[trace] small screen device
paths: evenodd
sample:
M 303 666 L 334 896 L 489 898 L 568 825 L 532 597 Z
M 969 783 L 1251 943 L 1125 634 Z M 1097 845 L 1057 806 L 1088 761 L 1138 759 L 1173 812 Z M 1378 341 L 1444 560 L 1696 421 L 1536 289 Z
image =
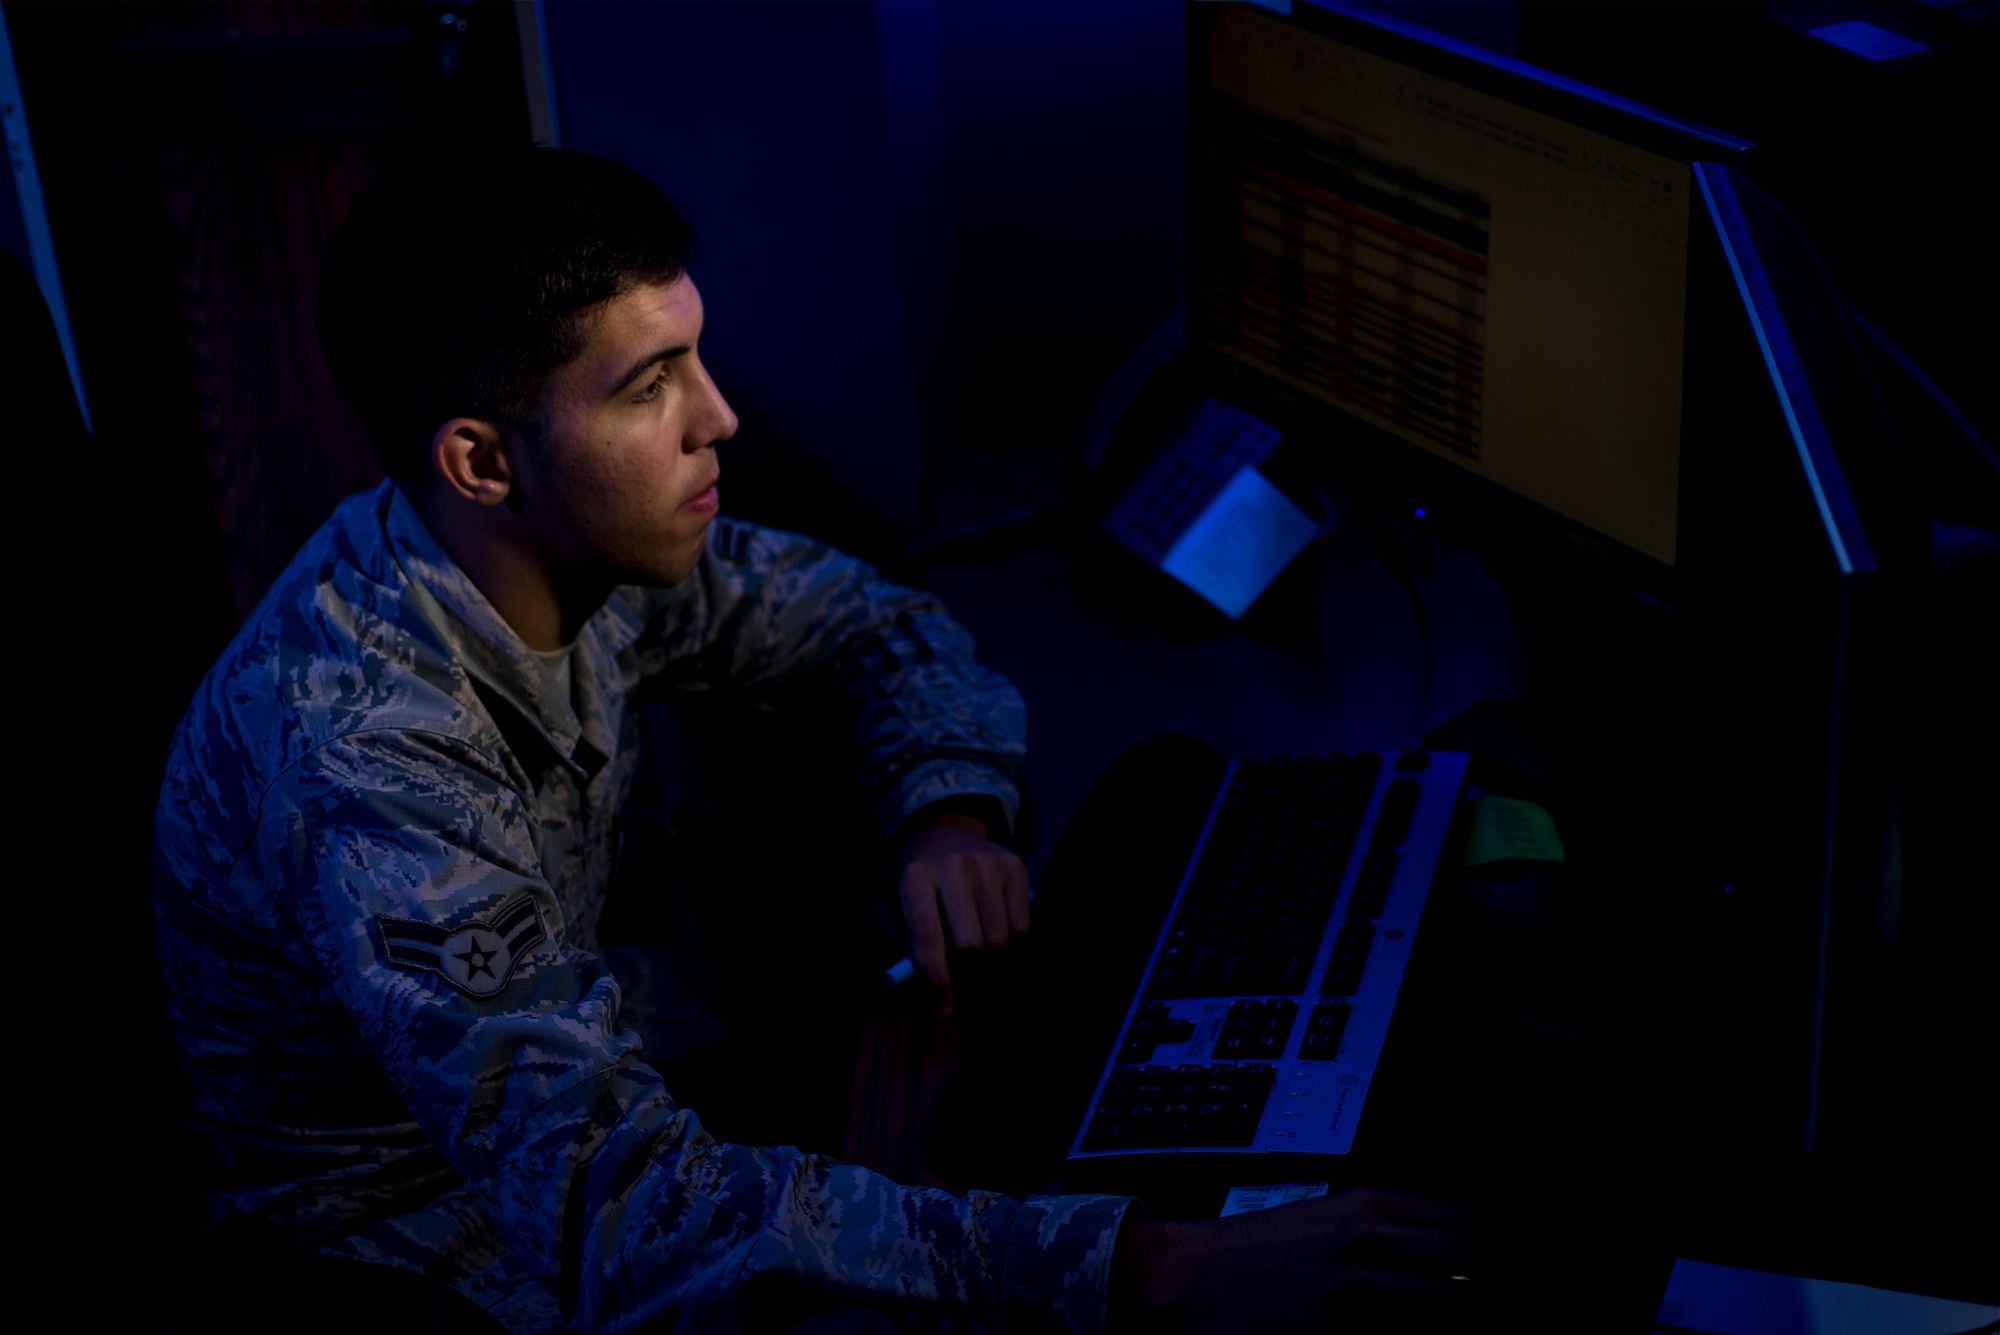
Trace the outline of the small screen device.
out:
M 1103 519 L 1104 530 L 1133 552 L 1191 589 L 1233 620 L 1240 617 L 1287 564 L 1325 529 L 1259 470 L 1280 441 L 1278 431 L 1249 414 L 1211 397 L 1195 403 L 1168 442 Z

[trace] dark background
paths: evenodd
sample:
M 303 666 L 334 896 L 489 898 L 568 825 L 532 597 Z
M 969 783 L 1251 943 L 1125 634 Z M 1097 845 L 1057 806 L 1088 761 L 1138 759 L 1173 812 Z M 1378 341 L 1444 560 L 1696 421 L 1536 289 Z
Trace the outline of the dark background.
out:
M 161 1170 L 152 1114 L 166 1076 L 130 1057 L 130 1018 L 150 1005 L 144 884 L 150 810 L 168 735 L 195 683 L 273 576 L 340 497 L 378 477 L 358 425 L 334 392 L 311 333 L 320 246 L 356 195 L 403 156 L 439 142 L 529 137 L 515 6 L 505 3 L 5 3 L 95 434 L 16 438 L 15 536 L 35 688 L 21 740 L 31 847 L 54 850 L 29 889 L 60 948 L 32 943 L 36 1005 L 74 1015 L 88 1039 L 44 1059 L 65 1077 L 59 1103 L 101 1150 L 103 1175 L 128 1189 Z M 710 310 L 704 357 L 744 424 L 723 455 L 731 512 L 816 534 L 887 566 L 923 536 L 1061 497 L 1079 423 L 1106 377 L 1179 304 L 1183 266 L 1183 10 L 1171 0 L 1017 3 L 1013 0 L 550 3 L 547 56 L 562 144 L 624 159 L 657 181 L 697 224 L 696 276 Z M 1799 221 L 1842 291 L 1921 364 L 1990 441 L 2000 423 L 1994 21 L 1991 3 L 1686 4 L 1427 0 L 1377 7 L 1758 142 L 1750 174 Z M 1033 709 L 1076 726 L 1036 732 L 1048 815 L 1060 817 L 1105 756 L 1062 680 L 1024 681 Z M 1880 68 L 1805 35 L 1841 18 L 1865 18 L 1928 42 L 1926 56 Z M 0 178 L 0 245 L 26 263 L 25 236 L 10 174 Z M 120 1201 L 135 1232 L 152 1228 L 143 1189 L 79 1202 Z M 437 244 L 478 221 L 476 199 L 441 217 Z M 1449 711 L 1427 698 L 1409 722 L 1420 731 Z

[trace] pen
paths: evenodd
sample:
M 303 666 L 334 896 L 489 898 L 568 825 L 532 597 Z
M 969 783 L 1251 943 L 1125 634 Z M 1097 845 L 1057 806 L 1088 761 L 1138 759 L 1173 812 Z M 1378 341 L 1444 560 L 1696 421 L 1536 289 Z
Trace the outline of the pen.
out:
M 893 964 L 884 969 L 880 977 L 880 985 L 883 990 L 893 990 L 907 984 L 916 974 L 913 956 L 906 954 Z M 1035 889 L 1031 887 L 1029 893 L 1029 899 L 1031 906 L 1035 899 Z

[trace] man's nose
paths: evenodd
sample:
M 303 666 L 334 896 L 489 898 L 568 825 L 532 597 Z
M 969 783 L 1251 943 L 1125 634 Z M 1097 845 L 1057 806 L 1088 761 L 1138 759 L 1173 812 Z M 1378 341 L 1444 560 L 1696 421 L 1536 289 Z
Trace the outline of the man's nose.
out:
M 739 425 L 739 419 L 726 400 L 717 391 L 715 398 L 720 417 L 717 429 L 712 436 L 712 442 L 718 442 L 732 438 L 737 432 Z
M 700 429 L 689 432 L 686 441 L 689 449 L 699 448 L 728 440 L 736 434 L 740 420 L 703 366 L 700 373 L 703 396 Z

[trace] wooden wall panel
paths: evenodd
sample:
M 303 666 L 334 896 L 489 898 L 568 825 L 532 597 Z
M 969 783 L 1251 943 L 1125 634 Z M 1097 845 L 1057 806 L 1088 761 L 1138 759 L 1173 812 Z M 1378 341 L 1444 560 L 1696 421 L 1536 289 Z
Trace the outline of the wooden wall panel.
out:
M 335 390 L 316 340 L 317 287 L 324 244 L 357 195 L 405 155 L 468 142 L 527 142 L 527 123 L 513 8 L 506 0 L 466 0 L 448 7 L 414 0 L 212 0 L 206 3 L 122 3 L 92 5 L 8 5 L 47 182 L 58 253 L 75 310 L 85 381 L 109 442 L 136 428 L 179 446 L 194 434 L 211 484 L 213 515 L 148 514 L 146 523 L 169 534 L 219 528 L 230 606 L 239 621 L 337 501 L 380 478 L 361 426 Z M 162 341 L 162 320 L 180 334 Z
M 232 599 L 239 618 L 244 617 L 298 548 L 342 497 L 381 478 L 360 422 L 340 397 L 318 348 L 315 320 L 321 258 L 328 235 L 377 173 L 370 151 L 358 145 L 166 148 L 158 156 L 165 216 L 172 233 L 176 281 L 207 463 L 213 477 L 216 514 L 224 543 Z

